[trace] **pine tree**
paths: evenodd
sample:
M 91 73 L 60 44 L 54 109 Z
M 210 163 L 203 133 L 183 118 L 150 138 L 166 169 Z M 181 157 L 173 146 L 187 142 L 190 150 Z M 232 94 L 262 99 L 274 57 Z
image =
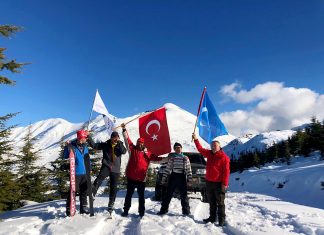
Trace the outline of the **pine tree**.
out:
M 67 159 L 64 159 L 64 149 L 65 145 L 63 137 L 62 138 L 60 142 L 60 148 L 59 155 L 57 159 L 51 162 L 51 166 L 52 168 L 50 171 L 50 177 L 53 183 L 53 188 L 54 192 L 53 194 L 54 198 L 63 199 L 63 198 L 67 198 L 67 195 L 69 191 L 69 163 Z
M 263 164 L 264 166 L 267 160 L 267 157 L 266 150 L 264 150 L 258 153 L 259 154 L 260 164 L 261 165 L 263 166 Z
M 233 156 L 230 161 L 230 172 L 233 173 L 238 171 L 239 169 L 239 165 L 238 160 L 233 157 L 235 156 Z
M 289 146 L 288 141 L 283 141 L 279 143 L 278 144 L 278 152 L 280 159 L 281 157 L 283 161 L 287 163 L 287 165 L 290 165 L 291 163 L 291 157 L 290 150 Z
M 320 136 L 321 141 L 320 146 L 321 160 L 324 160 L 324 119 L 321 124 L 321 138 Z
M 96 150 L 92 148 L 88 144 L 89 153 L 91 161 L 91 175 L 93 176 L 97 176 L 99 173 L 102 161 L 102 154 L 100 153 L 101 151 Z
M 13 158 L 12 147 L 12 143 L 8 139 L 11 133 L 11 129 L 15 126 L 7 127 L 6 122 L 11 118 L 18 114 L 16 113 L 12 114 L 8 114 L 0 117 L 0 211 L 16 209 L 19 205 L 19 194 L 14 192 L 19 191 L 19 184 L 16 183 L 17 179 L 16 174 L 13 173 L 13 169 L 15 162 L 11 159 Z M 3 71 L 15 73 L 19 73 L 23 66 L 27 63 L 18 63 L 14 60 L 7 60 L 4 52 L 7 48 L 0 47 L 0 72 Z M 8 25 L 0 25 L 0 36 L 7 38 L 22 29 L 16 26 Z M 0 74 L 0 84 L 10 85 L 14 85 L 16 82 Z
M 14 193 L 18 191 L 18 186 L 16 183 L 16 176 L 13 172 L 13 167 L 15 162 L 12 160 L 12 151 L 13 147 L 12 142 L 8 140 L 9 135 L 10 136 L 13 126 L 9 127 L 6 126 L 6 122 L 12 117 L 17 114 L 9 114 L 0 118 L 0 212 L 2 211 L 15 209 L 19 207 L 19 199 L 18 194 Z
M 0 48 L 0 71 L 6 70 L 15 73 L 20 73 L 23 66 L 27 64 L 28 63 L 18 63 L 14 60 L 7 60 L 5 55 L 4 52 L 7 48 Z M 8 25 L 0 25 L 0 35 L 6 38 L 10 37 L 13 34 L 21 30 L 21 28 L 16 26 Z M 15 85 L 15 81 L 12 80 L 7 77 L 0 75 L 0 84 L 13 85 Z
M 40 159 L 38 155 L 40 151 L 34 150 L 34 144 L 35 138 L 32 137 L 31 126 L 29 126 L 28 131 L 26 135 L 23 140 L 24 144 L 20 153 L 17 160 L 18 172 L 20 191 L 20 195 L 22 200 L 30 200 L 40 202 L 46 201 L 49 197 L 47 193 L 51 188 L 50 187 L 48 179 L 48 171 L 44 166 L 42 167 L 36 165 L 37 160 Z
M 157 173 L 155 172 L 153 168 L 149 167 L 151 168 L 148 168 L 146 178 L 146 186 L 149 187 L 155 187 Z
M 300 152 L 300 148 L 301 144 L 300 146 L 299 136 L 298 138 L 300 131 L 298 130 L 295 134 L 288 138 L 288 143 L 290 150 L 291 154 L 296 155 L 298 155 Z
M 3 155 L 7 154 L 11 152 L 13 147 L 12 146 L 12 142 L 8 140 L 9 135 L 10 136 L 12 128 L 14 128 L 14 126 L 8 127 L 6 127 L 6 122 L 11 118 L 17 114 L 7 114 L 7 115 L 0 117 L 0 159 L 2 159 Z
M 258 168 L 260 168 L 260 157 L 258 152 L 256 151 L 254 151 L 252 157 L 253 155 L 253 165 L 257 167 Z
M 244 164 L 243 155 L 241 152 L 240 155 L 238 159 L 238 163 L 237 166 L 238 164 L 238 169 L 241 174 L 244 170 Z
M 313 117 L 311 118 L 310 131 L 310 146 L 313 151 L 318 150 L 320 150 L 321 143 L 322 141 L 321 137 L 322 127 L 321 123 L 315 118 L 317 117 Z
M 308 126 L 306 129 L 305 127 L 305 132 L 301 141 L 301 149 L 300 151 L 303 156 L 304 154 L 304 157 L 309 157 L 310 154 L 312 150 L 311 147 L 310 137 L 311 135 L 311 130 Z
M 276 160 L 277 160 L 278 156 L 278 147 L 276 143 L 274 142 L 273 141 L 273 145 L 267 149 L 266 153 L 267 157 L 267 162 L 271 162 L 270 163 Z

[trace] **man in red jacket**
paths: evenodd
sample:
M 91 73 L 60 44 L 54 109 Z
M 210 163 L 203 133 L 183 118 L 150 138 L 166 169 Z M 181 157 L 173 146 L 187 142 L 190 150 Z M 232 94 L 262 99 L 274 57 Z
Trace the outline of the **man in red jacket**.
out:
M 225 193 L 228 186 L 230 171 L 230 159 L 221 148 L 219 141 L 212 141 L 211 146 L 211 150 L 203 148 L 199 142 L 198 137 L 194 134 L 191 136 L 194 140 L 197 150 L 207 159 L 206 170 L 206 183 L 207 197 L 209 202 L 210 208 L 210 214 L 209 218 L 202 220 L 206 223 L 210 222 L 214 223 L 216 220 L 216 213 L 218 217 L 218 226 L 224 226 L 225 222 Z
M 159 157 L 154 154 L 150 153 L 146 148 L 144 144 L 144 139 L 139 137 L 135 146 L 130 139 L 128 134 L 126 130 L 125 124 L 122 124 L 121 126 L 123 130 L 123 135 L 125 139 L 126 145 L 130 156 L 129 157 L 128 164 L 126 169 L 127 185 L 127 189 L 122 216 L 126 217 L 131 206 L 131 201 L 135 188 L 137 188 L 138 198 L 139 202 L 139 206 L 138 210 L 140 217 L 143 217 L 145 213 L 145 200 L 144 196 L 146 176 L 150 161 L 159 161 L 163 159 L 162 157 Z

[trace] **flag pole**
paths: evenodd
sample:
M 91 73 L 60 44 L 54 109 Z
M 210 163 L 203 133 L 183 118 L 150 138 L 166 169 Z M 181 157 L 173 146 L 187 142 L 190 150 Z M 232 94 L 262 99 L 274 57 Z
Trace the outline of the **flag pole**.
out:
M 204 87 L 204 89 L 202 93 L 198 109 L 197 114 L 197 116 L 194 128 L 193 134 L 195 134 L 195 132 L 198 122 L 198 116 L 199 116 L 202 103 L 202 101 L 206 92 L 206 87 Z
M 93 112 L 93 106 L 92 104 L 91 112 L 88 120 L 88 124 L 86 128 L 87 131 L 89 128 L 90 123 Z M 94 105 L 95 98 L 98 91 L 98 89 L 96 89 L 96 93 L 93 99 L 93 103 Z
M 130 120 L 123 124 L 125 124 L 125 125 L 129 124 L 129 123 L 134 121 L 142 117 L 152 113 L 158 110 L 159 109 L 161 108 L 159 108 L 152 111 L 146 112 L 142 114 L 141 114 L 134 118 Z M 116 129 L 121 127 L 121 125 L 118 126 L 113 129 L 116 130 Z

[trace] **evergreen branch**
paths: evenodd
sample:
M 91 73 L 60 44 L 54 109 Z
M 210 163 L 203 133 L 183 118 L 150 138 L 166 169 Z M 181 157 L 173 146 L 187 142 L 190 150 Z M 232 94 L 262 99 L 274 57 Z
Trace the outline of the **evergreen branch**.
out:
M 0 75 L 0 84 L 13 85 L 17 84 L 16 83 L 16 81 L 11 80 L 6 77 Z
M 11 25 L 0 25 L 0 35 L 7 38 L 9 37 L 13 34 L 22 30 L 22 28 L 17 26 Z

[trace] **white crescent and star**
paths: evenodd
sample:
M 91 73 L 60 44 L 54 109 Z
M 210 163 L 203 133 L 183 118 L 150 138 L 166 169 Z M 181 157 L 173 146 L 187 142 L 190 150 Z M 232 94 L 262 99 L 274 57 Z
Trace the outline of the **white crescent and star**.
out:
M 208 111 L 207 107 L 204 106 L 201 111 L 203 113 L 204 112 L 208 112 Z M 200 121 L 200 126 L 205 126 L 207 125 L 204 125 L 202 121 Z
M 208 111 L 207 107 L 203 107 L 202 110 L 202 112 L 208 112 Z
M 159 132 L 160 128 L 160 122 L 157 120 L 151 120 L 151 121 L 147 123 L 146 128 L 146 132 L 149 136 L 150 135 L 149 130 L 148 132 L 150 126 L 155 124 L 156 125 L 158 126 L 158 131 L 156 132 Z M 158 140 L 158 135 L 156 135 L 155 133 L 150 137 L 154 140 L 152 141 Z

